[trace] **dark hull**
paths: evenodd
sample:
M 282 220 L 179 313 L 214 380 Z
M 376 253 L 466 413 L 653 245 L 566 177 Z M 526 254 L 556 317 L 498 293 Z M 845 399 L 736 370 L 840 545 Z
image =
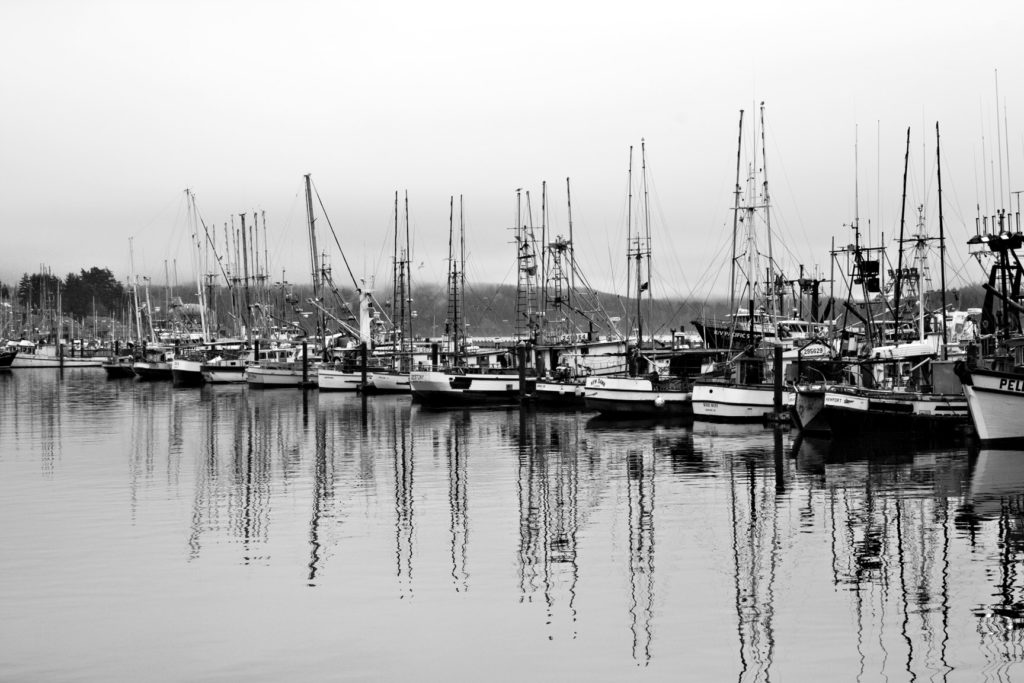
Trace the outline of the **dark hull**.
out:
M 803 434 L 827 435 L 831 433 L 831 429 L 823 412 L 824 406 L 824 390 L 810 390 L 802 389 L 795 392 L 794 405 L 791 409 L 793 420 Z
M 413 401 L 428 407 L 470 407 L 482 405 L 493 406 L 511 406 L 518 405 L 522 402 L 518 391 L 491 392 L 479 391 L 468 392 L 450 391 L 420 391 L 412 390 Z
M 600 413 L 605 418 L 618 418 L 629 419 L 664 416 L 681 417 L 693 417 L 692 402 L 686 401 L 666 402 L 660 406 L 656 405 L 653 400 L 649 401 L 633 401 L 627 402 L 586 397 L 585 402 L 586 410 L 594 410 Z
M 580 410 L 585 408 L 585 396 L 582 384 L 548 382 L 544 383 L 538 382 L 533 395 L 534 402 L 539 406 L 555 410 Z
M 172 379 L 175 386 L 202 386 L 205 382 L 202 372 L 179 370 L 175 368 L 172 372 Z
M 169 366 L 156 368 L 150 367 L 141 367 L 137 364 L 133 367 L 133 371 L 140 380 L 147 381 L 168 381 L 172 379 L 172 372 Z
M 833 407 L 827 407 L 822 410 L 822 414 L 833 435 L 850 436 L 874 432 L 898 433 L 916 436 L 965 433 L 970 431 L 970 419 L 959 416 L 930 416 L 900 413 L 883 410 L 870 410 L 866 411 L 850 410 Z
M 14 360 L 17 355 L 17 351 L 12 352 L 0 351 L 0 369 L 6 369 L 10 368 Z
M 730 327 L 724 326 L 707 325 L 698 320 L 691 321 L 704 341 L 707 348 L 714 349 L 743 349 L 749 346 L 759 344 L 763 335 L 756 333 L 751 337 L 749 329 L 736 329 L 734 333 Z M 730 348 L 730 340 L 732 343 Z
M 112 363 L 110 364 L 105 364 L 102 366 L 105 371 L 108 378 L 113 379 L 131 378 L 137 376 L 133 368 L 130 364 L 118 363 Z

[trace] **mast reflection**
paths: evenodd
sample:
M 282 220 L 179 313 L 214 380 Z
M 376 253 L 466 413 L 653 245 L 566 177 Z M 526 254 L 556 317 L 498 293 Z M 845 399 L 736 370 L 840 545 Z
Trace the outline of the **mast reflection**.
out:
M 740 680 L 769 680 L 775 647 L 774 623 L 775 605 L 774 587 L 778 564 L 779 540 L 777 495 L 784 490 L 781 456 L 781 440 L 776 439 L 772 453 L 760 449 L 742 450 L 729 459 L 730 507 L 737 629 L 739 644 Z
M 952 515 L 962 493 L 966 466 L 957 454 L 930 450 L 911 443 L 885 443 L 869 437 L 846 443 L 835 441 L 827 448 L 812 440 L 798 444 L 797 463 L 815 472 L 815 480 L 823 486 L 831 541 L 833 583 L 850 594 L 860 668 L 858 679 L 876 671 L 880 661 L 883 675 L 899 675 L 889 668 L 900 668 L 904 676 L 943 679 L 953 670 L 947 661 L 951 611 L 949 587 Z
M 524 409 L 519 412 L 517 441 L 518 457 L 519 544 L 518 548 L 520 601 L 524 603 L 543 602 L 551 640 L 555 637 L 562 613 L 567 616 L 568 637 L 577 638 L 576 588 L 579 575 L 577 560 L 577 538 L 579 526 L 579 459 L 588 449 L 582 435 L 582 424 L 577 416 L 551 416 Z
M 460 417 L 454 416 L 447 434 L 445 450 L 448 476 L 448 497 L 450 514 L 451 560 L 452 564 L 451 575 L 456 592 L 466 592 L 469 587 L 469 574 L 467 568 L 467 553 L 469 538 L 466 451 L 466 434 L 468 414 L 464 414 Z
M 415 462 L 413 442 L 409 433 L 409 421 L 399 421 L 398 413 L 394 413 L 394 418 L 391 424 L 393 449 L 395 524 L 395 563 L 401 599 L 413 598 L 413 567 L 415 527 L 414 487 L 415 477 Z

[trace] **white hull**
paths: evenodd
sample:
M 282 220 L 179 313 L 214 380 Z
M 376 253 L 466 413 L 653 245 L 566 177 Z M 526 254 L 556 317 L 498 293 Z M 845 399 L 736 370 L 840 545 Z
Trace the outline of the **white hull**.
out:
M 362 372 L 357 372 L 345 371 L 323 368 L 318 371 L 317 385 L 321 391 L 349 391 L 354 392 L 360 390 L 362 383 Z M 367 376 L 369 381 L 370 374 L 368 372 Z
M 245 372 L 245 382 L 251 386 L 264 388 L 269 387 L 300 387 L 303 382 L 303 374 L 301 365 L 296 363 L 297 367 L 271 367 L 249 366 Z M 309 367 L 307 373 L 308 383 L 316 385 L 318 378 L 318 372 L 316 367 Z
M 202 384 L 204 380 L 202 372 L 203 361 L 178 358 L 172 360 L 171 365 L 173 380 L 176 385 L 197 385 Z
M 411 390 L 410 377 L 409 373 L 374 372 L 369 375 L 368 382 L 371 384 L 373 391 L 384 393 L 409 393 Z
M 1003 373 L 982 374 L 977 372 L 971 372 L 971 385 L 965 384 L 963 388 L 966 396 L 974 426 L 980 439 L 984 442 L 1007 440 L 1024 440 L 1024 376 L 1015 376 Z
M 663 413 L 688 414 L 691 409 L 691 391 L 667 390 L 655 386 L 650 379 L 625 377 L 589 377 L 586 382 L 584 391 L 586 406 L 606 414 L 659 414 Z
M 205 382 L 214 384 L 245 383 L 245 371 L 247 366 L 247 362 L 243 360 L 230 360 L 228 361 L 219 361 L 202 365 L 202 375 Z
M 423 403 L 441 405 L 477 405 L 483 403 L 511 403 L 519 399 L 519 375 L 472 373 L 449 373 L 429 371 L 415 371 L 410 374 L 410 386 L 414 397 Z
M 766 419 L 774 413 L 774 385 L 743 385 L 723 383 L 698 383 L 694 385 L 692 395 L 694 418 L 729 421 L 750 421 Z M 784 388 L 782 396 L 782 407 L 787 408 L 793 405 L 793 393 Z
M 55 356 L 41 355 L 23 355 L 19 353 L 9 367 L 13 369 L 32 368 L 58 368 L 62 367 L 60 358 Z M 106 358 L 100 357 L 82 358 L 65 356 L 63 360 L 63 368 L 101 367 Z

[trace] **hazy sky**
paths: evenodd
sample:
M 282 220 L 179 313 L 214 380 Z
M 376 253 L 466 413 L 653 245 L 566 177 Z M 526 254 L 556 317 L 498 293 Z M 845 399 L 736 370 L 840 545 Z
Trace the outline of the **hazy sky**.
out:
M 1024 69 L 1014 32 L 1024 19 L 1019 3 L 907 2 L 670 3 L 542 2 L 5 2 L 0 58 L 0 278 L 10 280 L 45 263 L 58 275 L 98 264 L 125 278 L 129 275 L 129 237 L 134 238 L 136 269 L 162 283 L 165 259 L 176 263 L 180 282 L 193 278 L 183 190 L 192 188 L 206 224 L 221 226 L 239 211 L 266 211 L 272 271 L 294 281 L 309 281 L 302 175 L 310 172 L 356 274 L 387 279 L 394 190 L 408 191 L 418 280 L 444 281 L 449 196 L 463 194 L 470 258 L 466 271 L 474 281 L 515 282 L 511 236 L 517 187 L 530 191 L 536 213 L 542 180 L 549 183 L 552 228 L 567 233 L 565 178 L 570 177 L 578 258 L 596 286 L 623 289 L 628 148 L 646 138 L 657 294 L 704 297 L 713 287 L 725 291 L 739 110 L 766 105 L 768 170 L 778 232 L 775 249 L 789 263 L 828 268 L 829 241 L 852 242 L 856 138 L 858 142 L 861 226 L 889 239 L 898 233 L 906 127 L 912 127 L 908 212 L 925 203 L 931 231 L 936 232 L 935 121 L 941 122 L 946 231 L 958 248 L 973 230 L 977 203 L 991 212 L 1024 183 Z M 977 265 L 966 269 L 969 280 L 981 278 Z

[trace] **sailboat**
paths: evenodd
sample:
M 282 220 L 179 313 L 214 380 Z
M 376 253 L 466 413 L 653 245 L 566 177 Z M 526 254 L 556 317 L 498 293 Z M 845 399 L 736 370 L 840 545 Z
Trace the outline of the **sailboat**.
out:
M 512 406 L 534 390 L 537 380 L 533 377 L 527 377 L 525 365 L 526 347 L 522 343 L 515 348 L 518 363 L 518 371 L 502 366 L 494 369 L 470 364 L 479 360 L 469 353 L 464 319 L 463 300 L 465 288 L 465 234 L 461 196 L 458 233 L 454 227 L 454 197 L 450 201 L 448 299 L 448 318 L 446 322 L 446 365 L 439 365 L 439 354 L 433 352 L 429 369 L 415 369 L 410 374 L 410 386 L 414 400 L 428 406 L 473 406 L 503 404 Z

